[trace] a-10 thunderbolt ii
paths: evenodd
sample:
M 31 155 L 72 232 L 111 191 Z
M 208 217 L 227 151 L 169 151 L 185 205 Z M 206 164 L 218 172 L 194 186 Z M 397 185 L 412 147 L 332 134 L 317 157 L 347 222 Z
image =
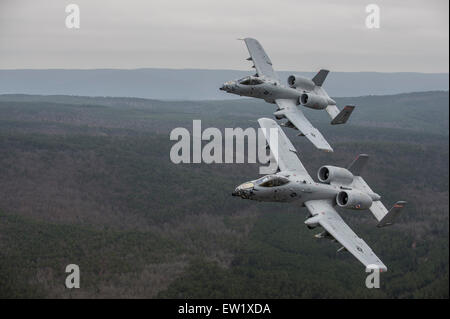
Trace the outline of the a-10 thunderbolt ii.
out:
M 381 271 L 387 271 L 386 267 L 367 244 L 353 232 L 336 211 L 335 206 L 358 211 L 369 209 L 378 222 L 377 227 L 390 226 L 407 202 L 399 201 L 388 211 L 381 201 L 381 197 L 371 189 L 360 175 L 361 171 L 368 159 L 368 155 L 359 155 L 347 169 L 333 166 L 324 166 L 319 169 L 318 174 L 319 183 L 315 182 L 308 173 L 297 156 L 297 151 L 282 130 L 273 119 L 262 118 L 258 121 L 263 130 L 271 154 L 278 164 L 277 174 L 267 175 L 258 179 L 243 183 L 235 189 L 232 195 L 251 200 L 271 202 L 295 202 L 308 209 L 309 215 L 305 222 L 306 226 L 311 229 L 318 227 L 324 228 L 321 232 L 315 235 L 316 238 L 330 239 L 339 242 L 342 246 L 337 251 L 347 250 L 369 269 L 377 269 Z M 276 139 L 269 137 L 274 132 L 278 134 Z
M 281 125 L 297 129 L 302 133 L 298 135 L 305 136 L 319 149 L 332 152 L 332 148 L 318 130 L 307 120 L 300 107 L 306 107 L 320 110 L 325 109 L 332 119 L 331 124 L 344 124 L 350 116 L 355 106 L 346 105 L 343 110 L 339 111 L 334 100 L 330 98 L 322 86 L 329 72 L 328 70 L 321 70 L 311 79 L 296 75 L 289 76 L 287 81 L 289 88 L 281 84 L 274 70 L 270 59 L 259 42 L 252 38 L 245 38 L 244 40 L 250 54 L 249 61 L 253 61 L 257 73 L 253 76 L 248 76 L 241 79 L 224 83 L 220 89 L 233 94 L 263 99 L 267 102 L 277 104 L 278 108 L 274 115 L 279 120 L 285 118 L 289 120 Z

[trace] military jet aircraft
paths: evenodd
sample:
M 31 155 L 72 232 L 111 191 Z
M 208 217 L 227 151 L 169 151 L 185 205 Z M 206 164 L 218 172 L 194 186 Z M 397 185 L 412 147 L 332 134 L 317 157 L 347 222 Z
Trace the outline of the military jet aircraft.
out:
M 305 222 L 306 226 L 311 229 L 322 226 L 323 231 L 315 235 L 316 238 L 324 238 L 339 242 L 342 246 L 338 251 L 348 251 L 369 269 L 376 269 L 387 272 L 387 268 L 366 243 L 354 233 L 335 210 L 335 206 L 353 210 L 363 210 L 368 209 L 378 221 L 377 227 L 392 225 L 395 219 L 405 205 L 405 201 L 399 201 L 388 211 L 381 201 L 381 197 L 372 190 L 359 174 L 369 158 L 366 154 L 359 155 L 347 169 L 333 166 L 324 166 L 319 169 L 318 174 L 319 183 L 315 182 L 308 173 L 297 156 L 297 151 L 282 130 L 273 119 L 263 118 L 257 120 L 261 126 L 272 155 L 278 165 L 278 173 L 240 184 L 231 195 L 252 200 L 274 202 L 296 202 L 308 209 L 309 215 Z M 269 131 L 278 133 L 277 139 L 269 138 Z
M 341 112 L 337 107 L 335 101 L 328 96 L 322 86 L 329 72 L 328 70 L 321 70 L 311 79 L 296 75 L 289 76 L 287 81 L 289 88 L 281 84 L 274 70 L 270 59 L 259 42 L 256 39 L 250 38 L 243 39 L 247 46 L 250 56 L 247 60 L 253 61 L 256 72 L 255 76 L 248 76 L 241 79 L 224 83 L 220 89 L 233 94 L 263 99 L 267 102 L 277 104 L 278 108 L 274 115 L 278 120 L 286 118 L 288 121 L 281 125 L 296 129 L 300 131 L 300 136 L 305 136 L 319 149 L 331 152 L 334 151 L 321 134 L 306 118 L 301 109 L 302 106 L 314 109 L 325 109 L 332 119 L 331 124 L 342 124 L 346 123 L 355 106 L 347 105 Z

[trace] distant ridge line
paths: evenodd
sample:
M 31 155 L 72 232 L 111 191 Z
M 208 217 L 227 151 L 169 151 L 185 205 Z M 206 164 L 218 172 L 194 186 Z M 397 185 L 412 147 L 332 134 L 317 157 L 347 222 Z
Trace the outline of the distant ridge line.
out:
M 70 95 L 93 96 L 131 97 L 157 99 L 162 100 L 213 100 L 234 99 L 235 97 L 217 89 L 226 81 L 239 78 L 249 75 L 253 71 L 193 69 L 169 69 L 141 68 L 136 69 L 30 69 L 0 70 L 0 94 L 17 93 L 47 95 Z M 387 95 L 411 92 L 436 91 L 449 91 L 449 73 L 441 73 L 396 72 L 392 73 L 378 72 L 335 72 L 331 71 L 324 86 L 330 95 L 336 97 L 351 97 L 373 95 Z M 279 71 L 279 77 L 284 85 L 289 74 L 299 74 L 311 78 L 315 72 L 307 72 Z

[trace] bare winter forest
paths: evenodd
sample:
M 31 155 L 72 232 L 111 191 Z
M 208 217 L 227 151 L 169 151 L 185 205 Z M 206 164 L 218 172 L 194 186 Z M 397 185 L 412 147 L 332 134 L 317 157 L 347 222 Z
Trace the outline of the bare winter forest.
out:
M 388 207 L 398 200 L 408 200 L 407 208 L 397 224 L 389 228 L 377 229 L 375 219 L 367 212 L 342 211 L 342 217 L 373 249 L 389 268 L 389 272 L 382 274 L 382 289 L 367 290 L 364 284 L 366 274 L 362 266 L 350 255 L 336 253 L 337 245 L 313 238 L 316 232 L 307 229 L 303 223 L 308 211 L 293 204 L 254 203 L 231 197 L 231 192 L 238 183 L 258 177 L 259 164 L 173 164 L 168 155 L 174 142 L 169 140 L 169 132 L 176 127 L 192 128 L 192 119 L 201 119 L 203 127 L 257 127 L 257 117 L 270 117 L 275 107 L 264 103 L 248 100 L 166 102 L 147 99 L 63 96 L 0 95 L 0 297 L 121 298 L 221 298 L 448 298 L 449 288 L 449 185 L 449 123 L 448 92 L 435 91 L 385 96 L 370 96 L 336 99 L 339 105 L 350 103 L 358 105 L 348 125 L 330 127 L 326 113 L 306 110 L 307 115 L 334 147 L 334 154 L 317 152 L 309 142 L 297 136 L 293 130 L 285 129 L 300 154 L 300 158 L 313 177 L 320 165 L 331 164 L 346 167 L 358 153 L 369 153 L 370 161 L 363 175 Z M 65 266 L 71 263 L 79 264 L 81 271 L 81 289 L 69 290 L 64 287 Z

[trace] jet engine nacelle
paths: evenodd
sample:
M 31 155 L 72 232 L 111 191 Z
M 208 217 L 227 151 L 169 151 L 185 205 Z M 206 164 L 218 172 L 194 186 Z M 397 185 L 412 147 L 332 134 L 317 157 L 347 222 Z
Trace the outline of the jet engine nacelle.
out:
M 292 75 L 287 78 L 288 85 L 292 88 L 300 88 L 307 91 L 310 91 L 314 89 L 316 85 L 313 81 L 305 77 L 300 76 L 296 75 Z
M 332 100 L 322 96 L 310 93 L 304 93 L 300 96 L 299 100 L 299 104 L 303 105 L 304 106 L 316 109 L 322 109 L 326 108 L 329 104 L 334 104 Z
M 343 208 L 359 210 L 369 209 L 373 203 L 372 198 L 368 194 L 355 190 L 346 190 L 338 193 L 336 197 L 336 201 L 339 206 Z
M 354 176 L 350 171 L 344 168 L 332 166 L 323 166 L 319 169 L 318 174 L 318 178 L 320 182 L 331 184 L 329 183 L 334 183 L 338 184 L 347 185 L 351 184 L 353 182 Z

